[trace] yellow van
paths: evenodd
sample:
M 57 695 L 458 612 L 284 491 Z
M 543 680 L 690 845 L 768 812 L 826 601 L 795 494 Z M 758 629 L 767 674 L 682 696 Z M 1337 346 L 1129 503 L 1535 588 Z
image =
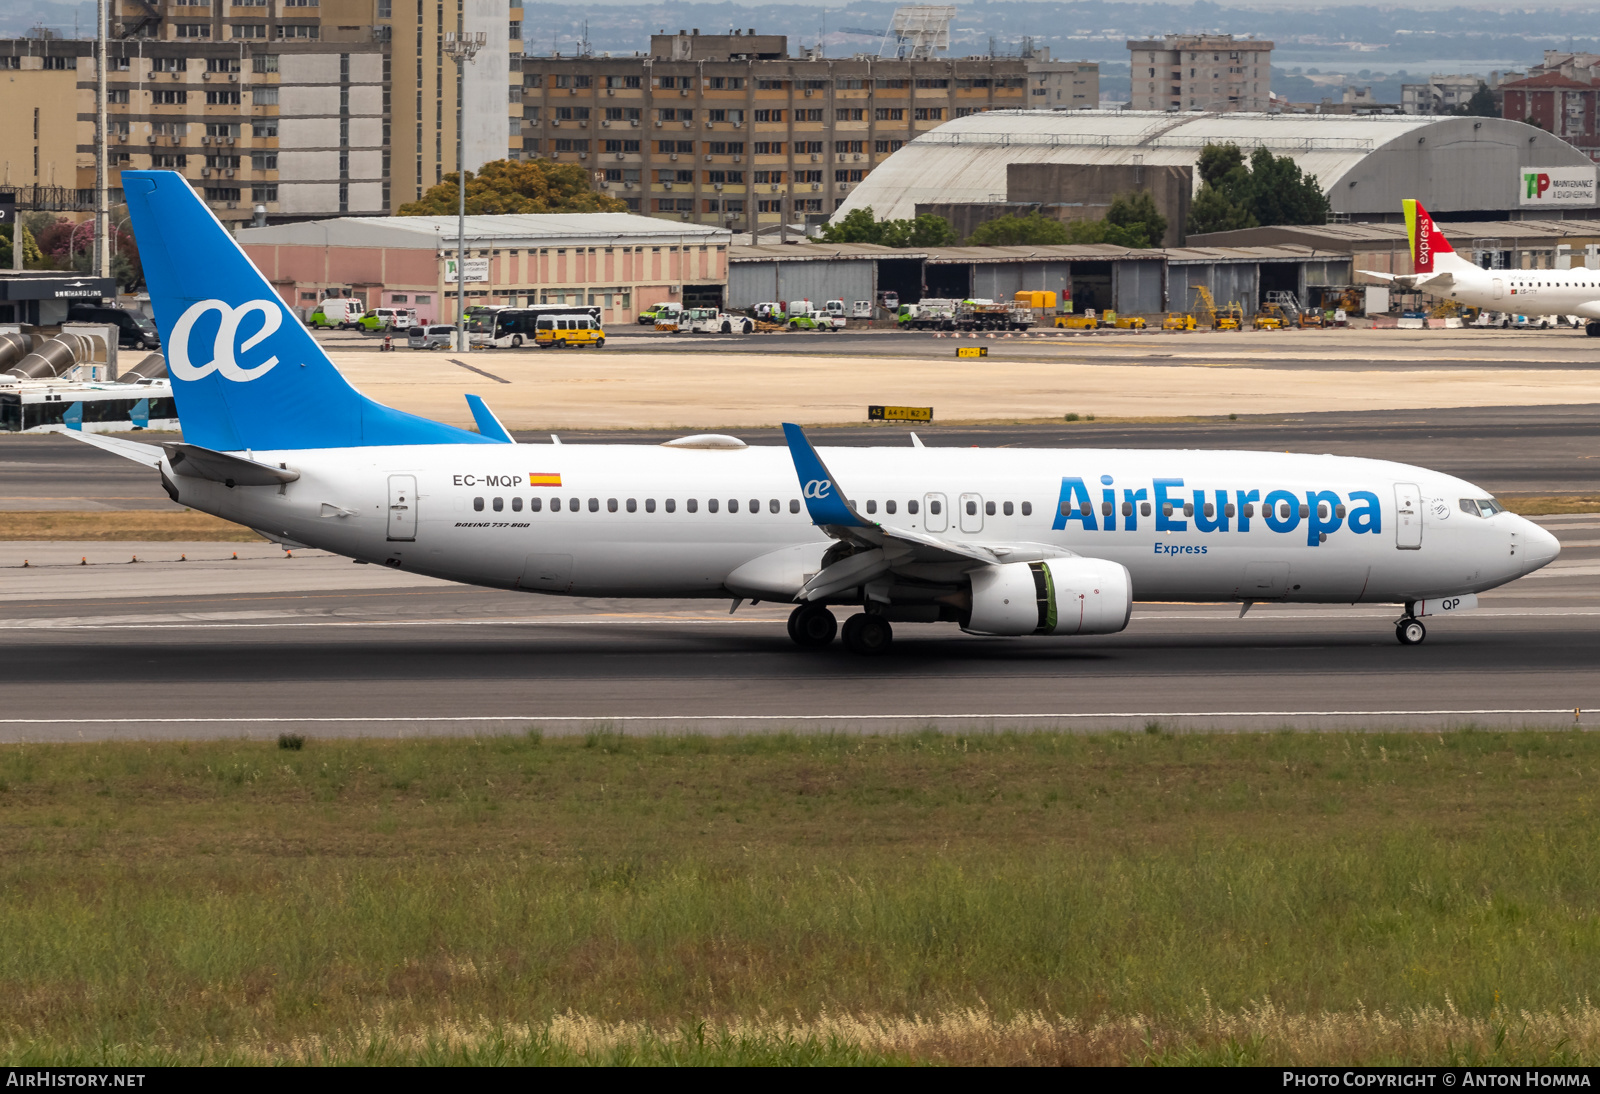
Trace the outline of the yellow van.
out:
M 583 314 L 541 316 L 536 319 L 534 343 L 541 348 L 562 347 L 566 348 L 585 347 L 602 348 L 605 342 L 605 333 L 599 320 Z

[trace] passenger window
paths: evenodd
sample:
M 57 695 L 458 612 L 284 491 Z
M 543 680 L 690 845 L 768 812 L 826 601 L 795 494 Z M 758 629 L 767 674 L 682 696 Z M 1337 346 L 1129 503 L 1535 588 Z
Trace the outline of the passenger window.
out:
M 1101 515 L 1105 517 L 1111 517 L 1113 514 L 1113 503 L 1105 500 L 1101 505 Z
M 1319 502 L 1317 513 L 1319 520 L 1326 520 L 1328 515 L 1328 507 L 1326 503 Z
M 676 500 L 670 498 L 665 500 L 665 511 L 668 513 L 672 513 L 676 511 Z
M 1173 514 L 1174 510 L 1174 506 L 1171 502 L 1163 504 L 1163 516 L 1170 518 Z
M 717 498 L 708 499 L 707 506 L 708 512 L 716 514 L 719 510 L 719 503 Z M 694 502 L 690 501 L 691 511 L 693 511 Z
M 578 512 L 580 509 L 580 499 L 575 496 L 569 499 L 568 508 L 570 512 Z
M 877 500 L 869 499 L 866 505 L 866 512 L 869 514 L 875 514 L 877 510 Z
M 1152 512 L 1152 506 L 1150 502 L 1147 501 L 1140 504 L 1140 512 L 1142 516 L 1149 517 Z
M 616 513 L 618 510 L 618 501 L 614 498 L 607 499 L 607 510 L 611 513 Z
M 1194 513 L 1194 507 L 1192 503 L 1185 503 L 1183 507 L 1183 512 L 1186 517 L 1192 517 Z
M 796 514 L 800 512 L 800 502 L 796 499 L 791 499 L 789 503 L 789 512 Z
M 1247 518 L 1253 517 L 1255 514 L 1255 507 L 1253 503 L 1245 503 L 1243 509 L 1243 516 Z
M 754 514 L 758 514 L 760 511 L 760 504 L 759 499 L 750 499 L 748 507 L 748 511 Z
M 502 498 L 498 496 L 492 499 L 492 509 L 496 512 L 502 511 L 504 507 L 504 502 Z
M 698 509 L 698 500 L 691 498 L 686 500 L 686 508 L 689 513 L 695 513 Z
M 919 502 L 913 499 L 908 501 L 907 506 L 907 511 L 909 515 L 917 515 L 919 511 Z
M 599 508 L 599 498 L 590 498 L 588 504 L 588 508 L 590 512 L 598 512 Z
M 965 505 L 967 516 L 976 515 L 977 511 L 977 505 L 975 501 L 971 500 L 966 500 Z
M 937 500 L 931 500 L 929 503 L 929 510 L 931 515 L 940 515 L 942 508 L 942 503 Z
M 637 503 L 636 499 L 630 498 L 626 502 L 626 512 L 633 513 L 637 511 Z
M 1079 507 L 1079 512 L 1081 516 L 1086 517 L 1090 516 L 1092 512 L 1092 508 L 1089 502 L 1083 502 Z
M 735 513 L 739 512 L 740 505 L 738 499 L 728 499 L 728 513 Z
M 993 501 L 985 502 L 985 511 L 987 516 L 994 516 L 996 513 L 996 505 Z
M 1233 518 L 1235 515 L 1235 506 L 1231 503 L 1227 503 L 1224 508 L 1224 515 L 1228 518 Z
M 652 499 L 646 499 L 645 504 L 645 511 L 648 513 L 655 513 L 656 505 L 655 499 L 651 498 Z
M 515 497 L 511 499 L 511 509 L 516 512 L 521 512 L 523 508 L 523 499 L 520 497 Z
M 780 513 L 781 509 L 780 503 L 778 499 L 770 499 L 769 504 L 769 511 L 774 514 Z
M 484 499 L 481 497 L 475 497 L 473 500 L 473 507 L 475 511 L 483 512 L 484 506 Z
M 1307 517 L 1309 514 L 1309 506 L 1306 504 L 1301 504 L 1299 508 L 1299 514 L 1302 519 Z
M 1133 504 L 1129 501 L 1124 501 L 1121 506 L 1121 512 L 1124 517 L 1132 516 L 1133 512 Z
M 1280 504 L 1279 515 L 1279 520 L 1286 520 L 1290 517 L 1292 509 L 1289 503 L 1285 503 Z
M 1343 519 L 1346 515 L 1346 507 L 1342 504 L 1336 506 L 1334 511 L 1337 518 Z
M 1032 505 L 1030 501 L 1024 501 L 1021 505 L 1021 515 L 1028 516 L 1032 514 Z
M 896 501 L 891 499 L 885 502 L 885 512 L 890 515 L 894 515 L 897 510 L 897 505 Z
M 1003 503 L 1002 509 L 1003 515 L 1010 516 L 1014 514 L 1014 503 L 1009 501 Z
M 1203 510 L 1204 516 L 1209 519 L 1214 516 L 1215 509 L 1213 503 L 1206 503 Z
M 542 508 L 542 499 L 538 497 L 532 497 L 529 502 L 529 508 L 530 512 L 540 512 Z

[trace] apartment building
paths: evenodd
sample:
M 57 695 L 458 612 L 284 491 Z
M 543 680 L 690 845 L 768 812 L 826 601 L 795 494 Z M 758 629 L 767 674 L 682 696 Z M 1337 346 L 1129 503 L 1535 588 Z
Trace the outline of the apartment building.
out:
M 458 19 L 485 37 L 485 46 L 467 68 L 465 160 L 469 169 L 506 156 L 520 121 L 520 9 L 496 0 L 435 1 L 407 9 L 405 0 L 263 0 L 194 5 L 158 0 L 116 0 L 108 48 L 108 184 L 120 201 L 120 169 L 166 168 L 183 172 L 225 224 L 249 223 L 256 205 L 274 222 L 352 215 L 384 215 L 456 170 L 457 87 L 455 66 L 443 52 L 443 32 L 456 29 Z M 30 37 L 0 41 L 0 76 L 8 109 L 0 112 L 0 152 L 10 184 L 92 189 L 94 182 L 94 42 Z M 395 83 L 405 88 L 395 104 Z
M 908 142 L 948 120 L 993 109 L 1094 107 L 1098 100 L 1098 67 L 1090 63 L 1051 62 L 1047 50 L 1030 51 L 1027 56 L 909 59 L 867 57 L 825 58 L 813 51 L 791 58 L 786 37 L 745 32 L 703 36 L 697 30 L 651 36 L 649 53 L 625 57 L 527 57 L 523 59 L 522 155 L 587 164 L 599 186 L 626 202 L 630 211 L 751 231 L 763 224 L 824 220 L 876 166 Z
M 1132 80 L 1131 109 L 1156 111 L 1197 109 L 1216 112 L 1266 112 L 1270 98 L 1270 64 L 1274 42 L 1228 35 L 1167 35 L 1160 39 L 1128 41 Z
M 1452 75 L 1432 74 L 1426 82 L 1401 84 L 1401 112 L 1410 115 L 1454 114 L 1459 107 L 1464 107 L 1484 81 L 1478 75 Z

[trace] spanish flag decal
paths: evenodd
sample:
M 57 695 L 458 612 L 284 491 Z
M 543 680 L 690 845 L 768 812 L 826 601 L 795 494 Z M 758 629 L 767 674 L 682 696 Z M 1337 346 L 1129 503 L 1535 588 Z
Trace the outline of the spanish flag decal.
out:
M 541 486 L 558 487 L 562 486 L 560 473 L 529 473 L 529 486 Z

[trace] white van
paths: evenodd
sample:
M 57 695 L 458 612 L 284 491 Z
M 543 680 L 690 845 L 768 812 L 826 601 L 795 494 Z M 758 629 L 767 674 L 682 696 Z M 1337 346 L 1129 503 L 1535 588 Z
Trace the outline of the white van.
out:
M 382 326 L 398 331 L 406 330 L 417 323 L 416 309 L 396 308 L 378 308 L 375 313 Z

